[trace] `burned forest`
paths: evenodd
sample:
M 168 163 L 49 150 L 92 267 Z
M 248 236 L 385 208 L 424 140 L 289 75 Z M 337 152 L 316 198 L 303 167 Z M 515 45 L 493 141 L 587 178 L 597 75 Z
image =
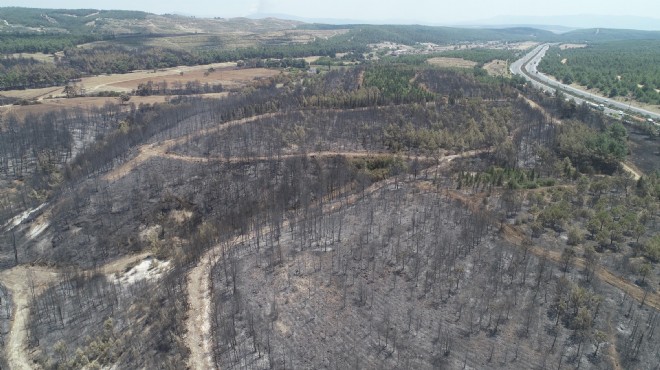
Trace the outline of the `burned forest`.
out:
M 346 58 L 311 69 L 302 58 L 294 67 L 277 65 L 277 72 L 207 93 L 182 93 L 154 103 L 131 101 L 140 94 L 113 98 L 91 107 L 69 106 L 43 111 L 31 106 L 0 114 L 0 369 L 280 369 L 659 369 L 660 343 L 658 339 L 660 264 L 660 168 L 646 151 L 657 146 L 656 135 L 563 96 L 539 91 L 517 78 L 488 76 L 481 68 L 443 68 L 415 59 L 383 58 L 359 64 Z M 243 73 L 269 65 L 266 57 L 235 68 Z

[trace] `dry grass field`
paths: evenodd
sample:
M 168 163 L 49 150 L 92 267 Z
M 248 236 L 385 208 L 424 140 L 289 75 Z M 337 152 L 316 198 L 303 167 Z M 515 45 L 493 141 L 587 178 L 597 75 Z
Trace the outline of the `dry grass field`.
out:
M 122 91 L 129 91 L 135 89 L 141 84 L 150 81 L 155 83 L 165 81 L 171 85 L 177 83 L 185 84 L 190 81 L 198 81 L 203 84 L 208 83 L 212 85 L 220 84 L 230 86 L 244 85 L 256 79 L 276 76 L 280 72 L 277 70 L 261 68 L 245 69 L 238 69 L 225 67 L 209 73 L 208 68 L 204 69 L 195 69 L 186 71 L 180 70 L 184 74 L 177 73 L 173 73 L 165 75 L 151 76 L 148 73 L 141 78 L 135 78 L 113 81 L 97 85 L 94 90 L 99 91 L 103 90 Z M 130 77 L 138 77 L 138 74 L 134 74 Z
M 131 92 L 141 84 L 151 81 L 155 83 L 166 81 L 170 87 L 179 83 L 183 85 L 192 81 L 198 81 L 202 84 L 216 85 L 221 84 L 227 88 L 241 87 L 249 84 L 256 79 L 266 78 L 275 76 L 281 72 L 274 69 L 259 68 L 243 69 L 237 69 L 234 63 L 216 63 L 207 65 L 193 66 L 183 66 L 155 71 L 136 71 L 124 74 L 100 75 L 81 79 L 78 85 L 85 89 L 86 93 L 96 93 L 108 91 L 123 92 Z M 3 96 L 29 100 L 37 100 L 40 104 L 21 106 L 0 106 L 0 112 L 5 113 L 11 112 L 22 118 L 28 114 L 38 114 L 47 112 L 53 109 L 76 107 L 99 107 L 109 103 L 118 103 L 117 97 L 81 97 L 68 99 L 64 97 L 64 86 L 56 86 L 47 88 L 3 91 Z M 132 96 L 130 102 L 136 104 L 149 104 L 166 102 L 167 96 Z M 224 97 L 226 93 L 201 94 L 206 97 Z M 212 72 L 208 72 L 210 68 L 216 69 Z
M 438 57 L 428 59 L 428 63 L 435 66 L 442 67 L 465 68 L 474 68 L 478 63 L 471 61 L 460 58 Z
M 225 74 L 221 70 L 233 71 L 236 63 L 215 63 L 206 65 L 190 66 L 181 66 L 154 71 L 141 70 L 123 74 L 113 74 L 92 76 L 83 78 L 78 84 L 88 92 L 112 91 L 127 92 L 137 87 L 139 83 L 151 80 L 155 82 L 166 80 L 186 82 L 197 80 L 201 82 L 218 83 L 213 81 L 218 81 L 224 83 L 236 82 L 240 83 L 253 78 L 246 77 L 255 72 L 254 78 L 277 74 L 276 70 L 269 74 L 261 70 L 253 70 L 249 69 L 236 73 Z M 56 86 L 46 88 L 3 91 L 0 95 L 23 99 L 40 99 L 62 95 L 64 86 Z M 211 68 L 217 69 L 215 73 L 204 76 L 204 72 Z
M 40 62 L 50 63 L 54 62 L 54 58 L 52 54 L 36 53 L 14 53 L 16 54 L 11 54 L 12 57 L 17 58 L 32 58 Z
M 62 108 L 69 108 L 78 107 L 84 109 L 94 107 L 100 107 L 108 103 L 112 103 L 116 104 L 120 101 L 115 97 L 81 97 L 72 99 L 62 98 L 42 99 L 41 104 L 27 105 L 23 106 L 19 105 L 1 106 L 0 110 L 3 114 L 11 112 L 20 118 L 24 117 L 29 114 L 43 114 L 54 110 L 58 110 Z M 167 96 L 136 96 L 131 98 L 130 102 L 137 105 L 142 104 L 149 104 L 166 102 Z
M 539 45 L 539 42 L 529 41 L 524 41 L 526 42 L 522 42 L 509 44 L 507 48 L 511 49 L 520 50 L 527 50 Z
M 482 67 L 487 71 L 489 75 L 496 76 L 508 76 L 510 75 L 507 62 L 502 60 L 493 60 Z

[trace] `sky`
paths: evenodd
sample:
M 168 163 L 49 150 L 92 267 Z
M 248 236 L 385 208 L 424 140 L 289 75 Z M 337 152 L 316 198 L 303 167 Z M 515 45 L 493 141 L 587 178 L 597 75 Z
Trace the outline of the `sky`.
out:
M 652 0 L 547 0 L 543 1 L 495 0 L 321 0 L 126 0 L 0 0 L 0 6 L 13 6 L 55 8 L 86 8 L 140 10 L 158 14 L 171 13 L 209 17 L 221 17 L 225 18 L 261 14 L 282 14 L 315 19 L 340 19 L 376 22 L 435 24 L 457 24 L 465 22 L 475 22 L 499 16 L 547 16 L 588 14 L 597 15 L 623 15 L 660 18 L 660 1 Z

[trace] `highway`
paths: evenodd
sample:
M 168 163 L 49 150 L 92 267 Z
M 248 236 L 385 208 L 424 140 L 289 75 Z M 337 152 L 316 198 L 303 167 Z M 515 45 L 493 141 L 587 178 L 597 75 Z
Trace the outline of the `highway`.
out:
M 656 122 L 660 122 L 660 114 L 626 104 L 587 92 L 561 83 L 555 80 L 550 78 L 537 70 L 538 64 L 545 55 L 551 44 L 542 44 L 533 49 L 532 51 L 520 59 L 514 62 L 510 66 L 510 71 L 514 74 L 522 76 L 530 82 L 534 87 L 554 93 L 556 89 L 560 89 L 564 94 L 571 97 L 580 105 L 584 102 L 604 105 L 604 113 L 617 116 L 622 113 L 639 115 L 652 118 Z

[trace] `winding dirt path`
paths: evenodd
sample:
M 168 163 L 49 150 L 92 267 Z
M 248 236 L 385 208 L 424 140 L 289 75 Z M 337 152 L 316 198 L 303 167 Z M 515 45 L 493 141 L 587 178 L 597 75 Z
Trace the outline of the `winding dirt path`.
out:
M 554 118 L 547 110 L 532 100 L 522 95 L 519 95 L 519 98 L 523 99 L 529 106 L 540 111 L 548 120 L 554 124 L 560 125 L 563 123 L 558 119 Z M 643 177 L 643 172 L 638 169 L 633 165 L 629 164 L 624 161 L 620 161 L 620 164 L 623 170 L 631 175 L 634 180 L 638 181 L 642 175 Z
M 640 287 L 613 273 L 606 268 L 601 266 L 597 266 L 594 272 L 595 276 L 599 279 L 630 296 L 637 301 L 645 304 L 657 310 L 660 310 L 660 295 L 656 292 L 646 292 Z M 513 225 L 505 224 L 503 232 L 504 239 L 516 246 L 522 246 L 525 237 L 525 233 Z M 618 370 L 622 369 L 620 357 L 616 347 L 616 336 L 610 326 L 609 338 L 610 342 L 607 353 L 613 369 Z M 557 251 L 552 251 L 537 245 L 532 245 L 529 250 L 538 257 L 542 258 L 544 257 L 557 264 L 562 264 L 561 256 L 561 252 Z M 459 192 L 451 190 L 446 193 L 452 198 L 458 200 L 473 209 L 479 209 L 479 202 Z M 583 268 L 586 266 L 586 261 L 580 257 L 574 257 L 571 262 L 574 267 Z
M 10 291 L 12 296 L 13 312 L 12 324 L 5 347 L 5 351 L 10 368 L 17 370 L 32 369 L 29 353 L 27 351 L 27 330 L 26 325 L 29 321 L 30 305 L 32 299 L 44 291 L 60 277 L 61 270 L 54 268 L 26 265 L 20 265 L 13 268 L 0 272 L 0 283 Z M 149 256 L 147 252 L 139 254 L 126 256 L 112 261 L 101 267 L 98 271 L 104 274 L 109 275 L 122 272 L 129 266 Z
M 178 159 L 204 162 L 209 160 L 205 157 L 190 157 L 169 153 L 169 150 L 178 144 L 186 143 L 192 139 L 215 133 L 220 132 L 232 127 L 256 121 L 260 119 L 283 116 L 291 112 L 275 112 L 258 115 L 226 122 L 222 122 L 212 127 L 194 132 L 190 134 L 167 140 L 155 143 L 146 144 L 139 147 L 137 155 L 107 173 L 103 176 L 104 180 L 113 182 L 122 178 L 141 164 L 154 157 L 160 156 Z M 326 112 L 365 111 L 371 109 L 371 107 L 361 107 L 348 110 L 330 109 L 321 110 L 318 112 Z M 339 152 L 332 155 L 343 155 L 350 156 L 352 152 Z M 245 160 L 238 157 L 234 160 L 239 162 Z M 251 161 L 255 158 L 247 158 Z M 381 109 L 381 106 L 376 109 Z
M 185 339 L 190 350 L 188 368 L 193 369 L 208 370 L 215 369 L 215 364 L 213 360 L 213 340 L 211 330 L 212 300 L 211 287 L 211 271 L 214 264 L 218 262 L 222 255 L 222 248 L 238 245 L 241 240 L 252 238 L 255 234 L 254 230 L 251 234 L 238 236 L 229 241 L 215 246 L 208 250 L 200 259 L 197 265 L 190 271 L 187 281 L 188 300 L 189 306 L 186 326 L 188 334 Z M 393 184 L 398 180 L 392 177 L 374 184 L 361 192 L 338 198 L 323 204 L 323 214 L 334 213 L 343 207 L 349 206 L 383 188 Z M 440 158 L 437 168 L 445 167 L 456 158 L 473 156 L 489 151 L 487 150 L 474 150 L 459 154 L 451 155 Z M 264 227 L 259 231 L 263 234 L 270 232 L 269 227 Z M 286 228 L 290 221 L 285 220 L 281 228 Z M 357 156 L 363 153 L 352 153 Z
M 193 369 L 214 369 L 215 365 L 213 359 L 213 346 L 211 328 L 212 301 L 211 290 L 211 271 L 212 267 L 217 261 L 218 257 L 214 255 L 214 251 L 219 247 L 214 247 L 201 258 L 198 264 L 190 272 L 187 279 L 189 308 L 186 326 L 187 334 L 185 339 L 190 350 L 190 354 L 188 362 L 188 368 Z
M 120 179 L 136 168 L 141 164 L 154 157 L 159 156 L 163 156 L 173 147 L 178 144 L 187 142 L 194 138 L 214 133 L 225 130 L 231 127 L 255 121 L 260 119 L 272 117 L 284 113 L 266 113 L 268 114 L 259 115 L 218 124 L 217 126 L 195 132 L 194 134 L 186 135 L 173 139 L 165 140 L 160 142 L 142 145 L 138 149 L 138 153 L 136 156 L 105 174 L 104 179 L 112 182 Z
M 24 265 L 0 272 L 0 282 L 12 293 L 13 313 L 13 318 L 11 327 L 5 347 L 8 363 L 11 369 L 32 369 L 28 355 L 26 351 L 27 341 L 27 331 L 26 327 L 29 320 L 30 304 L 31 298 L 38 295 L 46 289 L 58 276 L 57 270 L 46 268 L 41 268 L 26 266 Z
M 597 266 L 594 273 L 599 279 L 624 292 L 639 302 L 643 302 L 647 305 L 657 310 L 660 310 L 660 294 L 656 292 L 646 292 L 640 287 L 624 278 L 617 275 L 606 268 L 601 266 Z M 524 232 L 514 225 L 503 224 L 503 235 L 504 239 L 516 246 L 522 246 L 526 236 Z M 551 250 L 534 244 L 529 250 L 538 257 L 544 257 L 558 264 L 562 264 L 561 251 Z M 450 190 L 446 193 L 453 199 L 455 199 L 465 204 L 472 209 L 480 209 L 480 204 L 479 199 L 472 198 L 465 194 L 454 190 Z M 571 262 L 572 266 L 583 269 L 586 265 L 585 259 L 581 257 L 574 257 Z

